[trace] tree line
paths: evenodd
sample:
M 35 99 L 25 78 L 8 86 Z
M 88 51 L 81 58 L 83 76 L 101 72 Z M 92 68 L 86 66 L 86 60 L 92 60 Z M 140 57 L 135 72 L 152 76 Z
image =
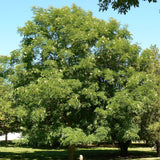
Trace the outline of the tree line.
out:
M 158 48 L 155 45 L 142 51 L 139 45 L 132 43 L 132 36 L 125 26 L 121 26 L 116 20 L 111 18 L 108 22 L 93 17 L 91 12 L 86 12 L 75 5 L 70 8 L 66 6 L 60 9 L 51 7 L 47 9 L 32 7 L 33 15 L 32 21 L 27 21 L 24 27 L 19 28 L 19 32 L 22 37 L 20 48 L 14 51 L 8 56 L 0 56 L 0 100 L 0 132 L 7 134 L 9 132 L 22 131 L 28 144 L 36 147 L 45 146 L 55 147 L 58 146 L 67 146 L 69 150 L 69 159 L 74 160 L 74 151 L 77 145 L 96 144 L 102 142 L 106 142 L 111 143 L 115 142 L 119 144 L 120 151 L 123 156 L 127 155 L 128 148 L 132 141 L 139 140 L 143 140 L 147 142 L 155 142 L 157 146 L 157 154 L 160 155 L 160 132 L 159 134 L 160 126 L 160 111 L 159 107 L 160 97 L 160 56 Z

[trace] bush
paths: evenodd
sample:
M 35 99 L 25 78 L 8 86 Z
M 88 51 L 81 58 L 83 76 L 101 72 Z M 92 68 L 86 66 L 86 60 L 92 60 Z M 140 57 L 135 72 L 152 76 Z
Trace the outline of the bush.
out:
M 16 146 L 20 146 L 18 147 L 23 146 L 29 146 L 29 142 L 28 137 L 23 137 L 25 138 L 21 138 L 17 140 L 13 140 L 13 142 L 15 145 Z

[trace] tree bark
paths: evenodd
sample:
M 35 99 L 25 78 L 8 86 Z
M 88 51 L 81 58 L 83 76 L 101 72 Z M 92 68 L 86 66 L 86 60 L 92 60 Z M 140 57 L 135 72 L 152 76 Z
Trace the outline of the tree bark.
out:
M 76 145 L 71 145 L 70 147 L 69 145 L 68 152 L 68 160 L 74 160 L 75 146 Z
M 156 142 L 156 146 L 157 156 L 160 157 L 160 140 L 157 140 Z
M 128 148 L 131 143 L 131 140 L 129 140 L 125 142 L 119 142 L 120 151 L 120 155 L 123 156 L 127 156 L 128 154 Z
M 8 134 L 9 133 L 5 132 L 5 145 L 8 146 Z

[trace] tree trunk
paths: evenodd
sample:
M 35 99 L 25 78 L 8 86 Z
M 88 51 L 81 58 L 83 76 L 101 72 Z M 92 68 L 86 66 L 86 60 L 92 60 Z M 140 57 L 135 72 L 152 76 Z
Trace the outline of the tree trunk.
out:
M 68 152 L 69 152 L 68 155 L 68 160 L 74 160 L 75 146 L 76 145 L 71 145 L 70 147 L 69 145 Z
M 131 140 L 129 140 L 125 142 L 119 142 L 120 151 L 120 155 L 123 156 L 127 156 L 128 154 L 128 148 L 131 143 Z
M 160 140 L 157 140 L 156 142 L 156 146 L 157 156 L 160 157 Z
M 8 134 L 9 133 L 5 132 L 5 145 L 8 146 Z

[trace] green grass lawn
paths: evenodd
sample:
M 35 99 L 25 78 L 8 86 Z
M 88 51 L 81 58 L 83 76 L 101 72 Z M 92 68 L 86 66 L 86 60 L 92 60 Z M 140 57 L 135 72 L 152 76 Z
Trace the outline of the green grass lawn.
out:
M 135 147 L 129 148 L 129 153 L 128 157 L 120 157 L 119 155 L 119 151 L 117 148 L 103 147 L 94 147 L 92 148 L 77 148 L 75 155 L 76 159 L 78 160 L 79 155 L 81 154 L 84 156 L 84 160 L 132 160 L 160 160 L 160 158 L 157 158 L 156 156 L 156 152 L 151 150 L 151 148 L 149 147 Z M 10 146 L 8 147 L 0 146 L 0 160 L 67 160 L 67 150 L 63 149 L 40 149 L 30 148 L 16 147 Z

